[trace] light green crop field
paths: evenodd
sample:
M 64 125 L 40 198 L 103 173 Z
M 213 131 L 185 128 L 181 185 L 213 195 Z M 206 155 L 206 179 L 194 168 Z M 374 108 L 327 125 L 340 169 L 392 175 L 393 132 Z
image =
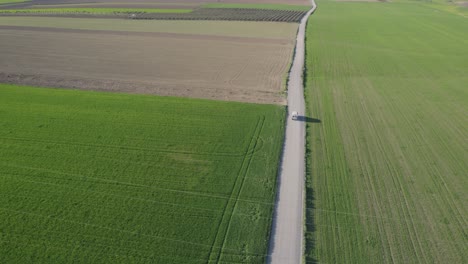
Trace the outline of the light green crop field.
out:
M 302 11 L 307 11 L 311 9 L 311 7 L 309 6 L 300 5 L 278 4 L 247 4 L 227 3 L 210 3 L 202 5 L 203 8 L 232 8 L 251 9 L 255 9 L 276 10 L 281 10 Z
M 124 2 L 110 2 L 112 1 L 90 2 L 65 3 L 59 1 L 55 4 L 46 4 L 48 5 L 40 4 L 32 4 L 27 8 L 44 8 L 45 5 L 48 8 L 111 8 L 149 8 L 176 9 L 192 9 L 200 6 L 201 3 L 172 3 L 150 2 L 136 2 L 132 1 Z
M 316 12 L 309 20 L 307 34 L 306 91 L 308 115 L 321 121 L 308 124 L 307 234 L 306 259 L 308 263 L 468 263 L 468 167 L 467 163 L 468 151 L 468 21 L 465 17 L 435 9 L 430 5 L 414 3 L 360 3 L 320 1 Z
M 164 97 L 159 97 L 0 85 L 0 220 L 0 263 L 183 263 L 232 262 L 264 263 L 265 259 L 275 191 L 278 162 L 283 134 L 285 107 Z
M 0 0 L 0 5 L 5 4 L 18 3 L 22 2 L 26 2 L 26 0 Z
M 193 11 L 192 9 L 172 9 L 150 8 L 37 8 L 33 9 L 8 9 L 0 10 L 0 13 L 10 14 L 21 13 L 78 13 L 101 14 L 124 13 L 189 13 Z

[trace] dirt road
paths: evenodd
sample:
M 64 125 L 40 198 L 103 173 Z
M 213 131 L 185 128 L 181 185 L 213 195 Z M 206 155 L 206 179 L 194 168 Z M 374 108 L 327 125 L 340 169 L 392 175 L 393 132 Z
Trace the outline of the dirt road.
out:
M 268 263 L 291 264 L 301 263 L 303 254 L 303 212 L 304 200 L 305 162 L 305 124 L 307 119 L 304 115 L 305 111 L 303 89 L 303 81 L 302 76 L 304 64 L 305 29 L 308 17 L 316 8 L 315 0 L 312 0 L 312 8 L 303 19 L 298 30 L 295 55 L 289 78 L 288 91 L 288 109 L 289 117 L 287 121 L 285 138 L 281 168 L 280 175 L 278 181 L 278 190 L 272 229 L 270 244 Z M 300 114 L 298 120 L 291 120 L 291 114 L 294 110 Z

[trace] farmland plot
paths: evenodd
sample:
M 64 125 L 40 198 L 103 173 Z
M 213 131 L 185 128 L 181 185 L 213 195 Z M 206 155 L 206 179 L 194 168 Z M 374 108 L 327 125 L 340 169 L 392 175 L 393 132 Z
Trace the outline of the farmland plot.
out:
M 277 167 L 283 130 L 284 108 L 279 106 L 235 103 L 81 91 L 35 88 L 0 85 L 0 225 L 0 263 L 51 262 L 100 263 L 202 263 L 222 261 L 257 263 L 264 263 L 272 212 Z
M 79 7 L 77 8 L 42 8 L 20 9 L 0 9 L 0 14 L 38 14 L 36 15 L 45 14 L 68 14 L 66 13 L 75 14 L 91 14 L 95 13 L 100 14 L 118 14 L 141 13 L 188 13 L 192 12 L 192 9 L 179 9 L 157 8 L 100 8 L 85 8 Z
M 172 14 L 154 13 L 148 13 L 136 14 L 135 19 L 153 19 L 162 20 L 166 19 L 195 20 L 220 20 L 243 21 L 263 21 L 286 22 L 298 23 L 307 12 L 307 10 L 302 10 L 298 11 L 292 10 L 267 10 L 257 9 L 235 8 L 201 8 L 189 13 L 176 13 Z
M 317 13 L 310 18 L 307 36 L 307 85 L 306 89 L 309 115 L 322 122 L 308 125 L 309 158 L 307 226 L 307 261 L 323 263 L 467 263 L 468 171 L 467 162 L 468 136 L 468 58 L 466 48 L 468 44 L 468 23 L 466 18 L 434 9 L 431 5 L 400 3 L 336 3 L 321 0 Z
M 223 8 L 201 8 L 193 11 L 189 9 L 151 9 L 105 8 L 57 8 L 55 9 L 22 9 L 0 10 L 0 16 L 18 16 L 22 17 L 29 16 L 49 17 L 82 18 L 114 18 L 138 20 L 144 19 L 147 20 L 214 20 L 221 21 L 225 20 L 230 21 L 260 21 L 283 22 L 298 23 L 307 11 L 271 10 L 267 10 L 232 8 L 227 9 Z
M 107 19 L 91 19 L 69 18 L 65 19 L 61 18 L 45 17 L 0 17 L 0 26 L 5 28 L 12 27 L 19 27 L 30 28 L 32 27 L 45 28 L 75 29 L 88 30 L 113 31 L 134 32 L 186 34 L 209 36 L 241 37 L 245 38 L 288 39 L 294 39 L 297 31 L 297 26 L 292 24 L 280 23 L 267 23 L 263 22 L 253 23 L 249 22 L 215 21 L 158 21 Z
M 278 4 L 301 5 L 310 5 L 310 2 L 306 0 L 140 0 L 136 1 L 128 0 L 95 0 L 91 3 L 112 4 L 121 3 L 132 4 L 135 2 L 147 4 L 153 4 L 157 3 L 162 4 L 166 3 L 169 4 L 189 4 L 212 3 L 229 3 L 252 4 Z M 28 4 L 35 5 L 42 5 L 65 4 L 77 4 L 81 3 L 88 4 L 91 2 L 88 0 L 33 0 Z M 14 2 L 19 0 L 4 0 L 2 1 Z
M 281 94 L 294 46 L 294 34 L 297 29 L 297 24 L 263 23 L 230 22 L 226 23 L 201 21 L 201 22 L 178 21 L 171 24 L 166 21 L 135 21 L 117 21 L 98 22 L 95 26 L 92 21 L 75 19 L 71 20 L 63 19 L 65 26 L 61 27 L 57 20 L 51 22 L 50 18 L 36 18 L 32 19 L 4 17 L 0 19 L 0 38 L 10 40 L 0 42 L 0 82 L 51 87 L 75 88 L 178 96 L 265 103 L 284 103 L 285 99 Z
M 299 22 L 309 9 L 308 6 L 268 5 L 227 5 L 228 8 L 224 8 L 224 5 L 216 5 L 212 6 L 208 5 L 193 9 L 188 8 L 188 6 L 159 6 L 159 8 L 143 7 L 123 7 L 119 5 L 113 5 L 110 7 L 95 7 L 87 5 L 73 4 L 75 5 L 62 5 L 44 6 L 38 5 L 27 8 L 15 8 L 15 6 L 9 6 L 6 8 L 0 8 L 0 16 L 18 16 L 22 17 L 33 16 L 45 17 L 86 18 L 108 18 L 131 19 L 170 20 L 212 20 L 245 21 L 291 22 L 295 23 Z M 219 6 L 219 8 L 214 7 Z
M 26 0 L 0 0 L 0 8 L 1 6 L 2 5 L 7 6 L 7 4 L 11 4 L 23 2 Z

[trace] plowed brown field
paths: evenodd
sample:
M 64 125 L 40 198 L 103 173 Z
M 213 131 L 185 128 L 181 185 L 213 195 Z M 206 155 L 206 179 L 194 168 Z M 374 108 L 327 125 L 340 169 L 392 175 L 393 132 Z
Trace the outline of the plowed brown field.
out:
M 255 37 L 215 35 L 207 31 L 207 34 L 190 34 L 163 32 L 146 32 L 74 29 L 43 27 L 24 26 L 0 26 L 0 38 L 8 41 L 0 41 L 0 82 L 57 87 L 153 94 L 264 103 L 284 103 L 284 99 L 280 94 L 293 50 L 294 41 L 292 37 L 298 25 L 290 25 L 284 37 Z M 251 27 L 258 27 L 259 32 L 275 25 L 262 25 L 253 23 Z M 235 28 L 235 23 L 229 24 Z

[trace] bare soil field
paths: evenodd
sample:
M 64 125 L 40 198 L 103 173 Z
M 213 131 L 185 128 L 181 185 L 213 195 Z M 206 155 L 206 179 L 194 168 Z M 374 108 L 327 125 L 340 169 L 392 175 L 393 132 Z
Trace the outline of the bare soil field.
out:
M 0 42 L 0 82 L 42 86 L 153 94 L 169 96 L 180 96 L 250 102 L 283 104 L 286 100 L 280 95 L 283 85 L 283 78 L 289 66 L 294 44 L 293 38 L 253 38 L 243 37 L 145 32 L 90 30 L 3 26 L 0 30 L 0 38 L 10 40 Z M 295 32 L 297 26 L 290 29 Z
M 296 38 L 297 25 L 286 23 L 249 22 L 215 21 L 158 21 L 107 19 L 82 19 L 76 18 L 34 17 L 0 17 L 0 26 L 36 27 L 72 29 L 92 30 L 115 31 L 144 32 L 175 33 L 183 34 L 206 35 L 256 38 L 281 39 L 291 40 Z

